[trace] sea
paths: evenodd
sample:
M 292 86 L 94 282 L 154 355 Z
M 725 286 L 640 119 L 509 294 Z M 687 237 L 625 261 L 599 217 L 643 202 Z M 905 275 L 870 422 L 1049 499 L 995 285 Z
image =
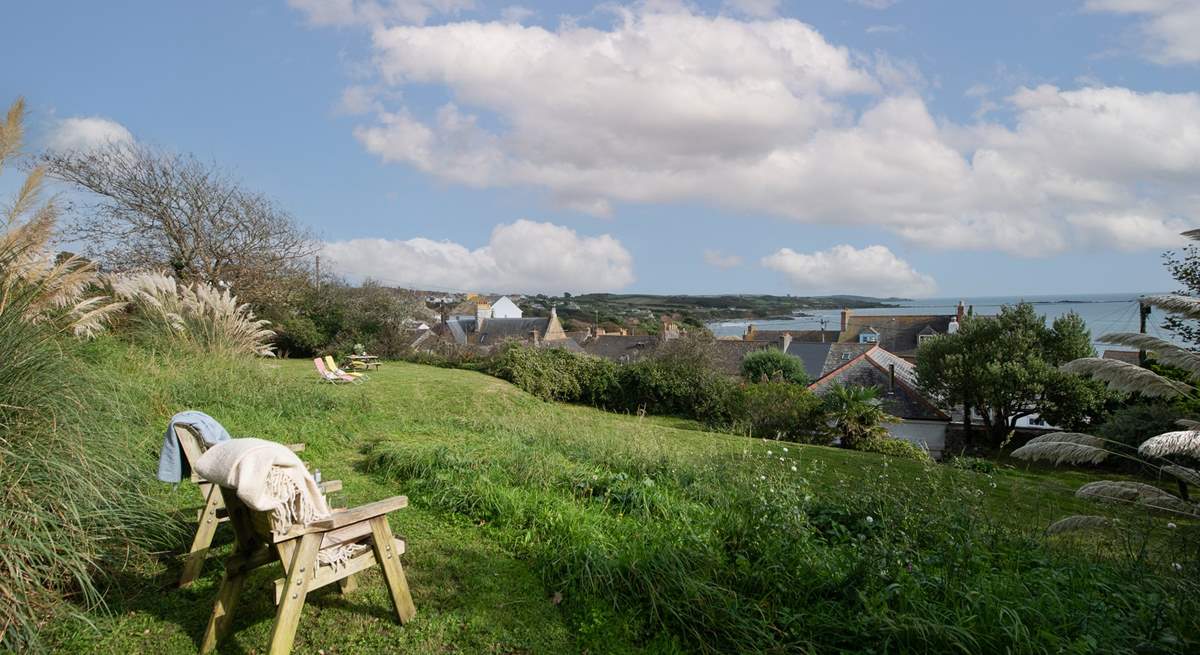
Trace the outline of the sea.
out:
M 997 314 L 1002 306 L 1016 304 L 1023 301 L 1031 303 L 1036 311 L 1047 319 L 1048 324 L 1056 318 L 1071 312 L 1077 313 L 1087 324 L 1097 350 L 1102 353 L 1107 346 L 1097 340 L 1101 335 L 1117 332 L 1136 332 L 1139 328 L 1139 296 L 1155 295 L 1161 292 L 1099 294 L 943 298 L 896 301 L 888 301 L 896 307 L 853 310 L 857 314 L 880 315 L 954 315 L 960 299 L 965 305 L 973 308 L 976 315 Z M 707 325 L 716 336 L 741 336 L 750 323 L 762 330 L 801 330 L 838 329 L 840 324 L 840 310 L 804 310 L 804 314 L 789 320 L 743 320 L 714 322 Z M 1173 341 L 1174 337 L 1160 326 L 1164 317 L 1162 311 L 1154 310 L 1149 317 L 1147 328 L 1149 334 Z

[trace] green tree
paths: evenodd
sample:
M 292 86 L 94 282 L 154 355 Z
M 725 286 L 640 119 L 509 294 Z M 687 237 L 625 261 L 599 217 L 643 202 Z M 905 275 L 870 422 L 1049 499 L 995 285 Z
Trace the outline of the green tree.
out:
M 921 390 L 947 407 L 962 405 L 968 418 L 975 411 L 985 426 L 991 445 L 1000 444 L 1022 418 L 1036 414 L 1055 424 L 1074 429 L 1089 423 L 1102 412 L 1108 396 L 1101 385 L 1069 375 L 1059 370 L 1059 366 L 1075 359 L 1094 355 L 1089 332 L 1081 318 L 1072 313 L 1057 319 L 1049 327 L 1028 302 L 1005 307 L 995 317 L 970 317 L 964 320 L 957 333 L 928 341 L 918 351 L 916 370 Z
M 871 387 L 838 385 L 832 388 L 825 398 L 825 412 L 834 436 L 840 438 L 842 447 L 853 449 L 871 440 L 888 437 L 886 429 L 882 424 L 888 422 L 895 422 L 900 420 L 888 414 L 882 407 L 877 388 Z
M 804 369 L 803 362 L 798 358 L 787 354 L 779 350 L 768 349 L 751 353 L 742 360 L 741 370 L 743 377 L 750 382 L 759 382 L 764 379 L 771 380 L 778 379 L 787 382 L 803 385 L 809 384 L 809 379 Z

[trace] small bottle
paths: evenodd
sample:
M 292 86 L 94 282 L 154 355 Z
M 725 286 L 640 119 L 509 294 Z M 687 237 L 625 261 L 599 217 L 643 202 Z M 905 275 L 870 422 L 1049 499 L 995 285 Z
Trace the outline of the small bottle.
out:
M 321 483 L 321 474 L 320 469 L 315 469 L 313 475 L 315 481 L 319 484 Z

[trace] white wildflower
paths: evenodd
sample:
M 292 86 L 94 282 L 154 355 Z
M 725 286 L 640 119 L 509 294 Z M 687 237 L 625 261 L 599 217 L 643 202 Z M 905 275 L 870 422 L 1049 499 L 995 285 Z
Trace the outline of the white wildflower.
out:
M 874 522 L 874 520 L 872 516 L 867 516 L 866 519 L 867 524 L 873 524 Z
M 1173 522 L 1168 522 L 1167 524 L 1167 528 L 1172 529 L 1176 529 L 1177 525 Z
M 1174 570 L 1178 572 L 1182 571 L 1183 567 L 1182 564 L 1178 563 L 1173 563 L 1172 566 Z
M 793 465 L 790 467 L 792 472 L 796 472 L 798 470 L 796 466 L 794 465 Z

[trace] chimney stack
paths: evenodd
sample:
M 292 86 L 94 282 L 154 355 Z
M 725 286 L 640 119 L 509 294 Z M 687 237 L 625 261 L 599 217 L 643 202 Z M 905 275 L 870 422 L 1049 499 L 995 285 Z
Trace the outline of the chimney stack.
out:
M 539 335 L 538 330 L 534 329 L 530 331 L 530 339 L 531 343 L 535 346 L 539 345 Z
M 842 333 L 846 332 L 848 328 L 848 324 L 851 313 L 852 315 L 852 310 L 845 308 L 841 311 L 841 318 L 840 329 Z
M 781 345 L 783 353 L 787 353 L 788 350 L 793 340 L 793 338 L 790 332 L 785 332 L 781 338 Z
M 751 341 L 755 340 L 756 334 L 756 330 L 755 325 L 751 324 L 747 326 L 744 336 L 744 341 Z
M 557 318 L 556 306 L 552 305 L 550 308 L 550 313 L 549 315 L 552 320 Z
M 964 303 L 961 299 L 957 306 L 956 320 L 961 324 L 965 316 L 966 312 Z

